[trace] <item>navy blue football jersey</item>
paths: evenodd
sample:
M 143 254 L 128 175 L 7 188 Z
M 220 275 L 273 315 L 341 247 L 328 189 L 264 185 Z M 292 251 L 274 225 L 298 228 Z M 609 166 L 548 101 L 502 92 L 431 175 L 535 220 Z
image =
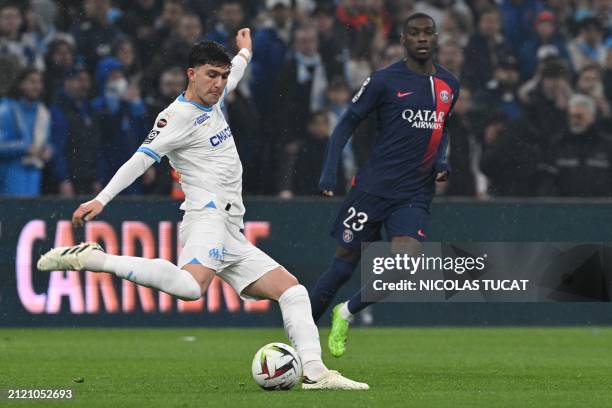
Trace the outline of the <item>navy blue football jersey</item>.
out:
M 436 171 L 447 170 L 446 151 L 449 136 L 447 129 L 448 118 L 459 95 L 459 82 L 448 70 L 436 64 L 436 72 L 433 76 L 423 75 L 410 70 L 402 60 L 387 67 L 374 72 L 352 99 L 348 109 L 363 119 L 372 111 L 377 111 L 377 134 L 370 157 L 360 170 L 354 181 L 354 188 L 382 197 L 391 198 L 411 198 L 417 195 L 433 196 Z

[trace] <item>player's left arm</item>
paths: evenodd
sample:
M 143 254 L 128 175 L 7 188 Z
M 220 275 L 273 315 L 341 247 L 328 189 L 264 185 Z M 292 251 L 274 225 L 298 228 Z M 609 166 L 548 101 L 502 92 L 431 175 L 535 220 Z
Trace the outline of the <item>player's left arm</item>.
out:
M 236 43 L 239 50 L 238 54 L 232 59 L 232 65 L 225 91 L 225 95 L 235 89 L 242 78 L 252 57 L 252 40 L 249 28 L 243 28 L 238 31 L 236 38 Z
M 452 104 L 449 110 L 447 117 L 444 122 L 442 138 L 438 150 L 435 165 L 434 163 L 434 168 L 436 175 L 436 181 L 440 182 L 444 182 L 448 180 L 451 170 L 448 160 L 449 142 L 450 138 L 449 131 L 449 119 L 453 111 L 455 104 L 459 97 L 459 89 L 458 87 L 453 98 Z

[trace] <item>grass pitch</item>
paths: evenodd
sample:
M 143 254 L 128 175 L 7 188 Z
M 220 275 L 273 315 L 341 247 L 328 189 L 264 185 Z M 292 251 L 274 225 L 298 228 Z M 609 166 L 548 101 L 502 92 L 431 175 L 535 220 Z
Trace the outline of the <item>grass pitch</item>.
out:
M 463 407 L 541 407 L 612 406 L 612 328 L 467 328 L 355 329 L 351 331 L 349 348 L 345 357 L 336 360 L 323 350 L 328 365 L 357 380 L 369 382 L 372 390 L 364 392 L 309 392 L 296 389 L 286 392 L 268 392 L 260 390 L 251 379 L 250 366 L 253 355 L 262 344 L 274 341 L 287 342 L 281 329 L 214 329 L 183 328 L 179 329 L 0 329 L 0 388 L 54 388 L 74 390 L 75 398 L 70 402 L 0 400 L 0 406 L 37 407 L 250 407 Z M 326 341 L 327 332 L 322 331 L 322 339 Z M 73 382 L 81 377 L 84 382 Z

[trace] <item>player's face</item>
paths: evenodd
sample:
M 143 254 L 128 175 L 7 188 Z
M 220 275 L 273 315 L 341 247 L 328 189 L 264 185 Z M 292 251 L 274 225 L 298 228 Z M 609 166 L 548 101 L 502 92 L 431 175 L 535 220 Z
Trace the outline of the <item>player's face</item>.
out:
M 211 106 L 217 103 L 223 94 L 230 72 L 230 67 L 220 67 L 207 64 L 193 68 L 189 68 L 187 71 L 190 83 L 193 84 L 193 89 L 196 96 L 207 106 Z
M 408 56 L 415 60 L 422 61 L 426 61 L 432 58 L 434 52 L 437 46 L 437 33 L 436 33 L 433 21 L 427 18 L 418 18 L 409 22 L 402 36 L 402 43 L 406 49 Z

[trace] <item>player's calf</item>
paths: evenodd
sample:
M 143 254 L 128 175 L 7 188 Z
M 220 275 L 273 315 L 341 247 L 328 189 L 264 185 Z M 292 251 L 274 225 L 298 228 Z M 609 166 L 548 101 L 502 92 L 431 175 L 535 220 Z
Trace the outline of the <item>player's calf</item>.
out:
M 74 246 L 55 248 L 49 251 L 40 258 L 37 264 L 40 271 L 69 270 L 88 270 L 96 272 L 105 272 L 112 273 L 121 278 L 129 280 L 141 285 L 157 289 L 184 300 L 198 300 L 202 294 L 202 288 L 190 272 L 180 269 L 165 259 L 149 259 L 126 256 L 107 255 L 97 243 L 85 243 Z

